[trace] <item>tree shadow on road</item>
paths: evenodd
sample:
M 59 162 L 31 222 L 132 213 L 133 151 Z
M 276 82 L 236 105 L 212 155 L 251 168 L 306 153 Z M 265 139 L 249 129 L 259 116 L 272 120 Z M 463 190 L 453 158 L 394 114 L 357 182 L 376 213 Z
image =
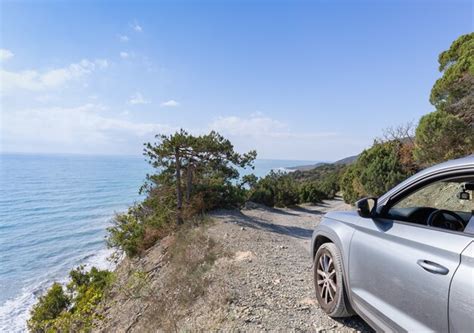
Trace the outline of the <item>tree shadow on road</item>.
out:
M 278 224 L 273 223 L 264 219 L 253 217 L 248 216 L 238 211 L 232 211 L 230 215 L 228 211 L 227 214 L 228 219 L 223 222 L 228 223 L 234 223 L 242 227 L 257 229 L 271 232 L 279 234 L 301 239 L 310 239 L 314 230 L 295 226 L 286 226 Z
M 322 215 L 327 213 L 316 209 L 313 209 L 313 207 L 318 207 L 316 206 L 311 206 L 311 208 L 307 206 L 295 206 L 297 207 L 293 207 L 292 209 L 298 212 L 309 214 L 318 215 Z

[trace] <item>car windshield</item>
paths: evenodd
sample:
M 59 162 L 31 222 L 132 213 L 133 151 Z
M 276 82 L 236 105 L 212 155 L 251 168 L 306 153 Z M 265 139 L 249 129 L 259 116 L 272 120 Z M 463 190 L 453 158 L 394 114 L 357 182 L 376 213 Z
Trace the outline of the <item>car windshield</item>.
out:
M 426 207 L 461 212 L 471 213 L 474 209 L 474 204 L 472 186 L 474 183 L 474 178 L 470 179 L 452 180 L 437 182 L 428 185 L 420 189 L 404 198 L 395 205 L 394 208 L 403 208 Z

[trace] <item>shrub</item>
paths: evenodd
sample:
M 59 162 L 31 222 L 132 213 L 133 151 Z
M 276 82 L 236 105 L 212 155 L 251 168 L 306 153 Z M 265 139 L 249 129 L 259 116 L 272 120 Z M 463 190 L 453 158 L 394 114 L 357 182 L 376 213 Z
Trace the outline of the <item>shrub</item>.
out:
M 106 229 L 108 232 L 107 243 L 109 247 L 119 248 L 125 252 L 129 256 L 135 256 L 139 251 L 140 244 L 145 235 L 145 227 L 138 214 L 137 215 L 138 206 L 130 207 L 127 213 L 120 214 L 116 214 L 112 221 L 113 226 Z
M 325 193 L 324 192 L 320 190 L 320 188 L 319 184 L 315 183 L 306 183 L 302 185 L 301 184 L 299 195 L 299 202 L 302 203 L 311 203 L 315 204 L 320 202 L 327 197 Z
M 350 203 L 352 204 L 360 198 L 366 195 L 361 184 L 359 180 L 359 170 L 354 163 L 354 165 L 349 166 L 343 175 L 341 179 L 341 184 L 340 182 L 341 189 L 343 193 L 343 198 L 346 203 Z
M 28 329 L 33 332 L 54 332 L 59 331 L 63 332 L 74 331 L 91 331 L 93 320 L 97 317 L 96 312 L 96 308 L 102 299 L 106 290 L 113 280 L 113 274 L 105 270 L 99 270 L 94 267 L 89 271 L 85 271 L 83 265 L 70 272 L 70 279 L 66 292 L 60 284 L 54 283 L 44 296 L 40 298 L 31 311 L 31 316 L 28 322 Z
M 348 203 L 353 203 L 360 198 L 366 196 L 379 196 L 387 191 L 411 175 L 413 171 L 407 168 L 401 162 L 400 155 L 402 151 L 403 144 L 397 141 L 392 141 L 383 143 L 375 142 L 373 146 L 362 153 L 354 164 L 349 167 L 344 174 L 341 180 L 341 185 L 344 200 Z
M 33 307 L 31 311 L 31 316 L 28 322 L 28 329 L 33 332 L 46 332 L 50 327 L 54 326 L 54 320 L 63 312 L 67 310 L 71 300 L 64 292 L 63 287 L 58 283 L 54 283 L 50 288 L 45 295 L 40 297 L 38 302 Z
M 400 142 L 387 142 L 385 143 L 376 143 L 369 149 L 363 152 L 358 159 L 356 164 L 359 171 L 359 177 L 365 193 L 372 196 L 379 196 L 387 191 L 405 179 L 410 175 L 405 170 L 400 161 L 399 154 L 401 146 Z
M 317 166 L 317 167 L 313 169 L 301 171 L 296 171 L 290 174 L 289 173 L 290 177 L 303 184 L 309 182 L 315 185 L 324 195 L 324 199 L 333 199 L 340 190 L 340 180 L 346 168 L 346 165 L 326 164 Z
M 249 196 L 249 200 L 269 206 L 286 207 L 295 205 L 299 203 L 299 184 L 286 173 L 272 171 L 265 177 L 260 179 L 255 186 L 250 192 Z
M 274 207 L 275 205 L 275 200 L 274 195 L 271 189 L 269 188 L 256 188 L 256 189 L 252 191 L 249 197 L 249 200 L 258 203 L 265 205 L 269 207 Z
M 415 159 L 421 166 L 426 166 L 470 154 L 474 152 L 474 128 L 469 125 L 462 120 L 455 116 L 442 111 L 437 111 L 428 114 L 422 117 L 416 131 L 416 136 L 414 154 Z

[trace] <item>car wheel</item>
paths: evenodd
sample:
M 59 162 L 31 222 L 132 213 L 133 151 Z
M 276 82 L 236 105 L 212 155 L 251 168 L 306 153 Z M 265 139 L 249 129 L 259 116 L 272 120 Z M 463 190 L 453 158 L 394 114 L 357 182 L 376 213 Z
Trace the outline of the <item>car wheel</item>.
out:
M 346 305 L 347 299 L 343 279 L 342 258 L 339 250 L 335 244 L 331 243 L 325 243 L 319 247 L 315 256 L 314 266 L 314 281 L 317 299 L 322 309 L 331 317 L 346 317 L 352 315 Z

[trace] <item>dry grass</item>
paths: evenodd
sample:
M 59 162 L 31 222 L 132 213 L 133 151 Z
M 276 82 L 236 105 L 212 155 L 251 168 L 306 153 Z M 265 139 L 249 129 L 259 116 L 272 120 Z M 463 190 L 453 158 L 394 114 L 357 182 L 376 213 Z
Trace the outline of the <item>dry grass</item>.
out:
M 141 283 L 142 289 L 138 290 L 134 287 L 134 293 L 143 296 L 143 290 L 147 294 L 146 298 L 150 306 L 143 318 L 143 324 L 147 322 L 146 327 L 169 332 L 182 330 L 180 322 L 189 316 L 194 304 L 206 297 L 205 306 L 210 309 L 220 307 L 231 299 L 226 290 L 225 286 L 214 279 L 210 272 L 217 259 L 228 256 L 222 245 L 207 235 L 207 224 L 198 227 L 186 225 L 176 232 L 163 260 L 166 266 L 160 274 L 154 278 L 152 282 L 140 275 L 140 281 L 150 281 L 147 283 Z M 189 325 L 195 328 L 202 325 L 193 322 Z M 154 284 L 152 288 L 145 286 L 150 283 Z
M 223 244 L 210 237 L 208 229 L 211 225 L 211 220 L 200 217 L 190 221 L 178 227 L 158 243 L 145 251 L 142 257 L 124 260 L 119 267 L 117 280 L 104 309 L 106 320 L 100 323 L 98 331 L 109 332 L 165 332 L 188 331 L 215 331 L 227 317 L 227 308 L 234 297 L 227 286 L 227 276 L 233 273 L 233 261 Z

